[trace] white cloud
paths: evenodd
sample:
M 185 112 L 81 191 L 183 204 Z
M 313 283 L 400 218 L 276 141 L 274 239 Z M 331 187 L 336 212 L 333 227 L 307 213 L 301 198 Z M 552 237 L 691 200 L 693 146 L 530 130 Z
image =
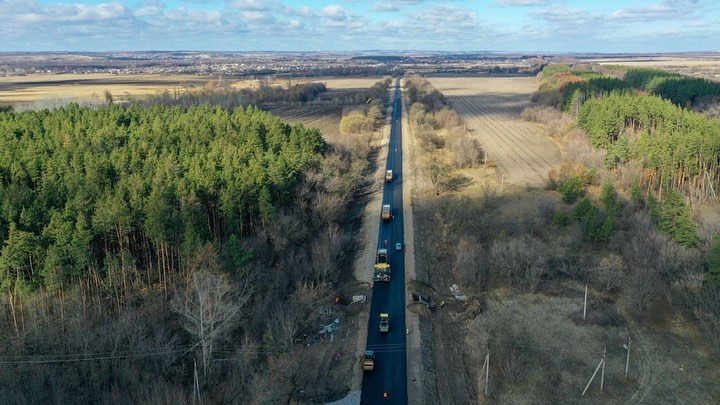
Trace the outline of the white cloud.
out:
M 634 6 L 622 8 L 614 11 L 610 16 L 611 19 L 638 21 L 645 21 L 670 20 L 690 18 L 697 9 L 698 4 L 698 0 L 666 0 L 659 4 L 651 4 L 643 6 Z
M 559 23 L 582 23 L 588 20 L 591 16 L 590 12 L 583 8 L 550 7 L 552 8 L 539 9 L 531 11 L 530 14 L 549 22 Z
M 478 14 L 464 7 L 448 5 L 446 4 L 436 4 L 412 15 L 414 20 L 432 23 L 436 25 L 436 28 L 440 28 L 442 24 L 450 24 L 452 29 L 459 27 L 458 24 L 465 26 L 474 26 L 478 17 Z
M 654 20 L 662 18 L 671 18 L 677 15 L 677 11 L 671 7 L 666 5 L 653 4 L 646 6 L 628 7 L 616 10 L 609 17 L 615 19 L 638 20 Z
M 189 9 L 184 7 L 181 7 L 171 10 L 163 14 L 163 19 L 172 21 L 194 23 L 219 23 L 222 19 L 222 14 L 218 11 L 209 11 L 193 9 Z
M 270 1 L 254 0 L 236 0 L 231 2 L 230 1 L 230 6 L 237 9 L 241 10 L 256 11 L 266 11 L 270 9 L 272 5 Z
M 534 6 L 545 5 L 549 3 L 549 0 L 496 0 L 496 4 L 503 7 L 512 6 Z
M 341 6 L 335 5 L 328 5 L 322 9 L 319 15 L 330 18 L 335 19 L 342 19 L 346 16 L 345 11 Z
M 398 11 L 399 9 L 396 4 L 390 3 L 377 3 L 372 7 L 371 11 L 385 12 L 389 12 Z
M 57 3 L 59 4 L 49 5 L 43 8 L 39 6 L 24 12 L 17 13 L 10 17 L 18 22 L 31 23 L 53 22 L 57 23 L 84 22 L 102 21 L 125 17 L 129 15 L 128 11 L 122 4 L 114 3 L 94 5 L 78 4 L 69 4 Z
M 137 17 L 146 17 L 158 15 L 162 12 L 161 8 L 157 6 L 147 6 L 136 9 L 132 14 Z
M 252 22 L 271 22 L 275 20 L 272 15 L 266 12 L 262 11 L 257 11 L 249 10 L 247 11 L 240 11 L 240 15 L 244 20 Z

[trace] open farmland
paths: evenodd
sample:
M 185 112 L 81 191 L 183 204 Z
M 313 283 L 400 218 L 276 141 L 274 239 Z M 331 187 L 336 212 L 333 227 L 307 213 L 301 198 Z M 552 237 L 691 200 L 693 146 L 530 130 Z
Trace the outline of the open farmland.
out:
M 556 144 L 546 137 L 543 129 L 538 125 L 522 121 L 519 114 L 529 103 L 529 95 L 538 88 L 535 77 L 430 77 L 429 80 L 436 89 L 445 95 L 454 108 L 468 125 L 468 129 L 483 145 L 488 155 L 488 161 L 494 162 L 504 176 L 506 189 L 514 187 L 537 186 L 543 183 L 549 169 L 560 163 L 560 151 Z
M 23 76 L 0 77 L 0 105 L 8 105 L 56 99 L 72 101 L 87 101 L 104 100 L 104 91 L 110 91 L 116 99 L 157 94 L 164 91 L 183 90 L 189 87 L 196 87 L 204 85 L 211 79 L 207 77 L 175 75 L 171 76 L 161 75 L 124 75 L 102 74 L 35 74 Z

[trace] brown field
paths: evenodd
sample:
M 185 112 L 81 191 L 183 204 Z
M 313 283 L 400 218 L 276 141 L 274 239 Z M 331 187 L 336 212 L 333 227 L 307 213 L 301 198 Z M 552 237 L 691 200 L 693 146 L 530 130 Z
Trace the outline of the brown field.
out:
M 384 80 L 384 76 L 368 76 L 366 77 L 321 77 L 299 78 L 282 78 L 278 79 L 272 78 L 265 82 L 272 86 L 280 86 L 286 88 L 290 85 L 301 84 L 311 82 L 320 82 L 325 83 L 329 91 L 338 90 L 366 90 L 378 81 Z M 232 82 L 232 87 L 239 89 L 242 88 L 257 88 L 263 80 L 259 79 L 248 79 L 246 80 L 240 80 Z
M 521 111 L 529 105 L 530 94 L 537 89 L 538 83 L 534 77 L 429 77 L 431 84 L 446 97 L 467 124 L 469 130 L 482 144 L 488 155 L 488 160 L 494 162 L 504 178 L 504 190 L 510 190 L 514 187 L 535 187 L 543 184 L 549 169 L 560 163 L 560 150 L 545 134 L 544 130 L 541 126 L 520 120 Z
M 603 58 L 582 60 L 585 62 L 597 63 L 603 65 L 620 65 L 638 67 L 711 67 L 720 68 L 720 58 L 690 58 L 668 57 L 639 57 L 637 58 Z
M 306 127 L 318 128 L 322 132 L 323 136 L 326 140 L 334 139 L 340 136 L 339 128 L 339 124 L 342 117 L 343 106 L 307 105 L 298 106 L 296 105 L 269 105 L 264 109 L 281 118 L 286 122 L 292 124 L 301 123 Z
M 218 81 L 218 77 L 182 75 L 124 75 L 102 74 L 31 74 L 23 76 L 0 77 L 0 105 L 14 105 L 20 103 L 30 103 L 42 100 L 93 101 L 104 101 L 105 90 L 110 91 L 116 100 L 159 94 L 165 91 L 184 91 L 189 88 L 202 87 L 213 81 Z M 332 97 L 340 93 L 365 90 L 384 77 L 330 78 L 325 77 L 315 78 L 270 79 L 268 83 L 273 86 L 281 86 L 285 87 L 289 84 L 312 82 L 325 82 L 328 88 L 328 96 Z M 233 80 L 230 85 L 234 89 L 251 88 L 258 88 L 260 79 Z
M 204 86 L 208 81 L 214 79 L 209 77 L 174 75 L 123 75 L 101 74 L 34 74 L 23 76 L 0 77 L 0 105 L 8 105 L 50 99 L 80 100 L 84 101 L 103 100 L 105 90 L 110 91 L 116 99 L 124 99 L 134 97 L 157 94 L 165 91 L 182 90 L 188 87 Z

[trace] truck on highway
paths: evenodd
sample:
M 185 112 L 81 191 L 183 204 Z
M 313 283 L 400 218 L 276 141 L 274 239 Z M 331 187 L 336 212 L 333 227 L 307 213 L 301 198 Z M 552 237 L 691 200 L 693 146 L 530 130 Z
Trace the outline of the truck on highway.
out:
M 388 252 L 386 248 L 379 248 L 377 252 L 376 261 L 374 267 L 374 281 L 385 281 L 389 282 L 391 278 L 391 273 L 390 266 L 388 260 Z
M 362 369 L 365 371 L 373 371 L 375 367 L 375 356 L 373 351 L 371 350 L 366 350 L 364 354 L 362 365 Z
M 391 212 L 391 208 L 390 204 L 383 204 L 382 207 L 382 218 L 384 222 L 386 222 L 390 221 L 393 217 Z
M 380 316 L 380 321 L 379 328 L 381 333 L 385 333 L 389 332 L 389 314 L 387 313 L 381 313 Z
M 387 183 L 388 183 L 392 182 L 393 178 L 393 170 L 386 170 L 385 179 Z

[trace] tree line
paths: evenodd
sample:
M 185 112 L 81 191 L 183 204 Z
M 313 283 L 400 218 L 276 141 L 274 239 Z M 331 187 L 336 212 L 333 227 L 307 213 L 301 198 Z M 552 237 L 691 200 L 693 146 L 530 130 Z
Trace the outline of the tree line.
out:
M 384 99 L 392 82 L 392 78 L 386 78 L 385 80 L 377 82 L 366 91 L 356 93 L 354 97 L 356 104 L 361 105 L 342 117 L 339 128 L 341 133 L 347 135 L 356 135 L 367 134 L 373 131 L 375 127 L 384 115 L 385 101 Z
M 579 127 L 586 131 L 595 147 L 607 150 L 605 166 L 611 168 L 631 160 L 640 162 L 645 171 L 642 179 L 643 185 L 660 194 L 670 189 L 675 189 L 695 198 L 705 200 L 716 200 L 720 178 L 720 122 L 706 118 L 678 107 L 668 101 L 655 96 L 643 96 L 613 93 L 601 99 L 592 98 L 586 101 L 580 109 L 577 122 Z
M 465 181 L 463 177 L 454 175 L 453 172 L 458 169 L 475 167 L 479 165 L 484 154 L 478 141 L 470 136 L 466 131 L 462 120 L 449 104 L 442 93 L 437 90 L 425 79 L 416 75 L 407 77 L 404 83 L 407 93 L 409 108 L 409 122 L 414 135 L 420 140 L 420 145 L 425 153 L 423 167 L 432 183 L 436 195 L 456 188 Z
M 720 83 L 701 78 L 690 77 L 679 74 L 658 69 L 644 68 L 612 69 L 613 76 L 606 75 L 592 70 L 584 70 L 572 69 L 569 65 L 548 65 L 543 68 L 543 82 L 538 93 L 536 99 L 543 93 L 552 93 L 555 97 L 553 101 L 555 106 L 559 106 L 565 111 L 577 113 L 577 109 L 587 100 L 593 98 L 602 98 L 612 93 L 625 93 L 654 95 L 667 100 L 680 107 L 689 108 L 701 101 L 720 97 Z
M 319 131 L 288 125 L 254 107 L 230 111 L 217 107 L 204 106 L 187 109 L 158 107 L 150 108 L 112 106 L 97 110 L 71 105 L 54 111 L 7 113 L 0 115 L 0 133 L 4 158 L 0 166 L 3 209 L 0 221 L 0 237 L 3 241 L 2 269 L 4 285 L 25 284 L 31 287 L 61 288 L 75 277 L 87 275 L 86 271 L 102 271 L 97 279 L 104 279 L 114 266 L 123 273 L 130 267 L 145 268 L 149 273 L 139 276 L 148 284 L 167 284 L 170 273 L 179 270 L 182 256 L 191 254 L 197 246 L 207 241 L 225 243 L 232 234 L 241 237 L 251 233 L 256 224 L 267 224 L 280 206 L 288 203 L 299 172 L 321 153 L 324 143 Z
M 310 328 L 317 303 L 325 300 L 341 272 L 339 266 L 348 250 L 345 230 L 348 207 L 364 180 L 368 164 L 362 155 L 337 144 L 329 148 L 318 130 L 287 124 L 254 106 L 227 108 L 218 105 L 170 106 L 160 103 L 92 108 L 72 104 L 52 110 L 0 113 L 0 240 L 0 283 L 2 316 L 1 355 L 11 361 L 0 369 L 0 396 L 16 403 L 28 397 L 41 402 L 83 402 L 156 403 L 163 397 L 177 403 L 190 402 L 194 369 L 199 375 L 197 386 L 207 402 L 274 402 L 291 398 L 300 387 L 308 387 L 306 394 L 322 399 L 327 387 L 302 380 L 299 364 L 314 362 L 313 358 L 291 354 L 298 332 Z M 179 103 L 212 102 L 211 98 L 199 98 Z M 126 387 L 143 387 L 128 393 Z M 231 378 L 234 384 L 219 384 Z

